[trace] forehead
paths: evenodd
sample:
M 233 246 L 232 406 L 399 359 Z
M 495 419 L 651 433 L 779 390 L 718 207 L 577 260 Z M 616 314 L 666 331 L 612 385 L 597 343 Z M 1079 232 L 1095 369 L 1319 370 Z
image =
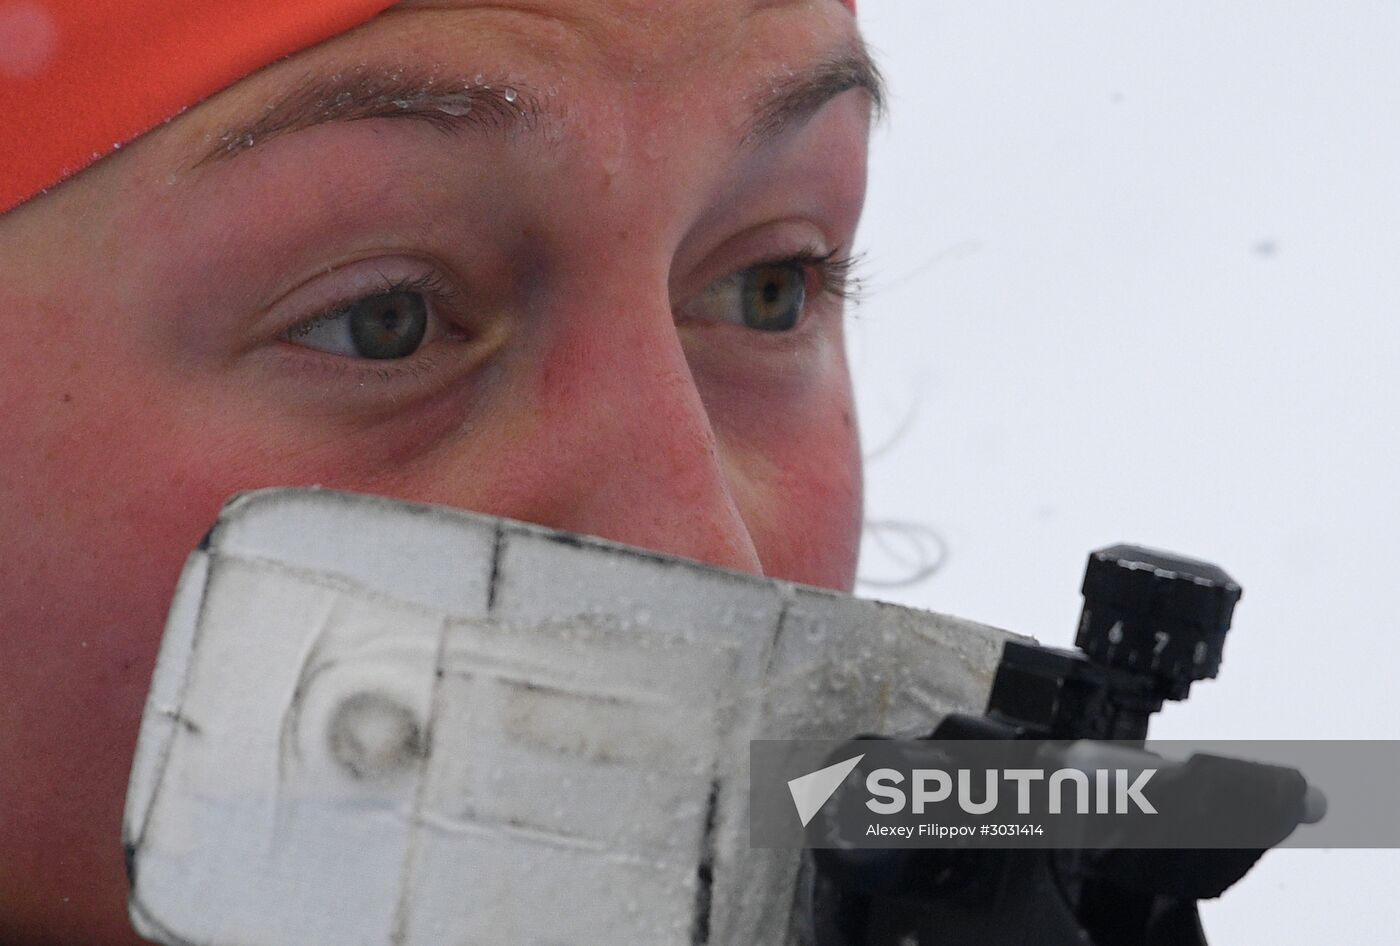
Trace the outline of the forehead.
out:
M 494 22 L 501 27 L 533 34 L 543 41 L 554 40 L 581 55 L 602 54 L 604 67 L 619 73 L 630 70 L 634 75 L 653 77 L 684 69 L 698 62 L 722 60 L 739 48 L 760 38 L 766 27 L 787 31 L 786 40 L 798 46 L 811 41 L 813 31 L 825 32 L 842 27 L 854 33 L 853 21 L 844 8 L 844 0 L 596 0 L 406 0 L 384 13 L 383 18 L 429 12 L 464 14 L 462 22 Z

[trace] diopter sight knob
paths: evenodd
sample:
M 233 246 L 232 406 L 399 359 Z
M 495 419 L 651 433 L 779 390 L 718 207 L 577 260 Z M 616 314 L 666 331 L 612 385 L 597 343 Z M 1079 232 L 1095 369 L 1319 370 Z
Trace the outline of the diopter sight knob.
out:
M 1082 588 L 1084 603 L 1075 644 L 1096 663 L 1152 678 L 1154 689 L 1165 699 L 1184 700 L 1193 681 L 1212 678 L 1217 674 L 1232 613 L 1243 592 L 1239 584 L 1216 565 L 1137 546 L 1116 545 L 1093 552 L 1089 557 Z

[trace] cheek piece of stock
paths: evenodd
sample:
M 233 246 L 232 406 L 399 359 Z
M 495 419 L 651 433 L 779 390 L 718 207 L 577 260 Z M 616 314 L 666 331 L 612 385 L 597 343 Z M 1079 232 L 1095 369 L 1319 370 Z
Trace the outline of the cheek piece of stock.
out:
M 508 520 L 324 490 L 266 490 L 234 498 L 188 562 L 171 609 L 138 740 L 123 828 L 134 927 L 155 943 L 302 946 L 511 943 L 874 946 L 953 942 L 1058 946 L 1200 946 L 1196 900 L 1220 894 L 1298 825 L 1322 817 L 1322 798 L 1295 770 L 1200 752 L 1174 762 L 1145 742 L 1148 715 L 1215 672 L 1240 587 L 1215 566 L 1122 545 L 1091 556 L 1076 652 L 1052 649 L 973 622 L 755 577 Z M 1029 782 L 1034 767 L 1098 797 L 1097 808 L 1020 810 L 1012 790 L 992 813 L 970 814 L 945 786 L 983 767 Z M 923 843 L 921 833 L 935 821 L 952 840 Z M 1010 837 L 975 833 L 988 822 L 1017 829 Z M 1158 814 L 1124 813 L 1129 799 Z

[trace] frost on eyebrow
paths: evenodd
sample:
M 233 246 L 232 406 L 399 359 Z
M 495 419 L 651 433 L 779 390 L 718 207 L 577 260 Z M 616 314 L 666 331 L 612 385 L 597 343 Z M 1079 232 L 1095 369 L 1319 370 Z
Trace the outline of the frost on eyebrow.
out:
M 544 112 L 538 96 L 512 83 L 493 80 L 479 74 L 470 78 L 363 68 L 351 72 L 309 76 L 285 95 L 266 104 L 261 114 L 229 127 L 220 134 L 206 133 L 205 140 L 215 146 L 196 160 L 193 166 L 234 156 L 269 138 L 321 124 L 379 118 L 407 118 L 423 121 L 444 131 L 470 129 L 503 132 L 534 129 Z

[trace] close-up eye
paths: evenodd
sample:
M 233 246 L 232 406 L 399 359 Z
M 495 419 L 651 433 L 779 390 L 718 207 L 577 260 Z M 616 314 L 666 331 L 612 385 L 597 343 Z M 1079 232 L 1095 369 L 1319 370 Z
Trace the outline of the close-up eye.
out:
M 764 332 L 788 332 L 798 327 L 816 292 L 844 297 L 850 261 L 836 258 L 835 253 L 824 255 L 807 254 L 795 258 L 756 265 L 724 277 L 710 284 L 680 311 L 681 316 L 698 321 L 724 322 Z
M 332 355 L 377 360 L 396 360 L 410 357 L 442 333 L 441 320 L 434 310 L 429 294 L 421 285 L 388 286 L 383 291 L 364 296 L 299 324 L 288 330 L 284 337 L 288 342 Z

